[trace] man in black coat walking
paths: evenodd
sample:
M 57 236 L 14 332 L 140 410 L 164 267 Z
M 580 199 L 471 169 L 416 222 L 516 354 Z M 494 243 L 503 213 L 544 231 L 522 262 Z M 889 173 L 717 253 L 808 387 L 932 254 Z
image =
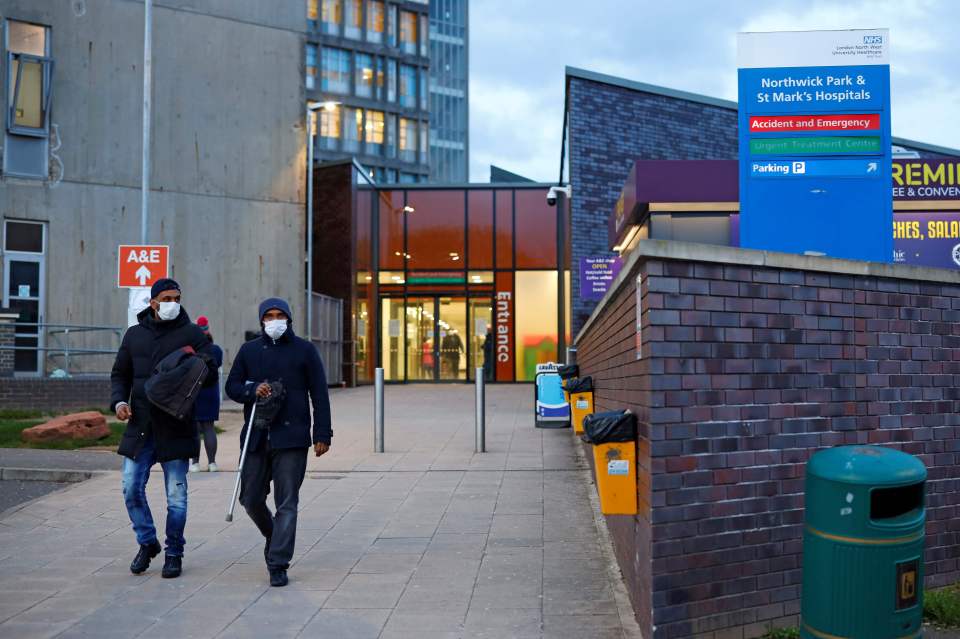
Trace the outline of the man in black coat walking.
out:
M 266 540 L 264 554 L 272 586 L 282 587 L 288 583 L 287 570 L 294 552 L 299 491 L 305 475 L 308 449 L 312 446 L 317 457 L 329 451 L 332 435 L 330 405 L 324 368 L 316 348 L 309 342 L 294 335 L 291 324 L 292 314 L 285 300 L 270 297 L 259 306 L 259 315 L 262 331 L 261 337 L 243 344 L 234 360 L 226 385 L 227 396 L 244 405 L 245 426 L 241 433 L 241 446 L 245 439 L 251 408 L 258 399 L 266 399 L 272 394 L 271 384 L 279 383 L 286 393 L 276 415 L 265 428 L 253 428 L 241 475 L 240 502 Z M 271 514 L 266 502 L 272 480 L 276 515 Z
M 210 342 L 180 306 L 181 294 L 179 283 L 165 277 L 152 285 L 150 306 L 138 314 L 139 323 L 128 328 L 122 340 L 111 374 L 111 407 L 118 419 L 128 422 L 117 452 L 123 456 L 122 484 L 126 507 L 140 548 L 129 569 L 135 574 L 143 573 L 161 550 L 146 494 L 146 486 L 152 466 L 159 461 L 163 469 L 167 501 L 166 554 L 162 577 L 171 578 L 180 576 L 185 542 L 183 535 L 187 511 L 187 471 L 189 458 L 199 455 L 199 446 L 192 414 L 182 421 L 152 405 L 147 398 L 144 386 L 158 362 L 174 351 L 189 346 L 207 362 L 208 367 L 213 366 Z M 207 376 L 205 386 L 215 384 L 218 379 L 215 373 Z

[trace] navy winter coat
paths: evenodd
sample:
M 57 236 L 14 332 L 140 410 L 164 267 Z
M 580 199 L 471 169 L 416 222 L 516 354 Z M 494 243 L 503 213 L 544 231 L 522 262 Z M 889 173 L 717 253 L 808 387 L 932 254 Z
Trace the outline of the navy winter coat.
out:
M 211 344 L 200 329 L 190 321 L 186 311 L 182 308 L 177 318 L 169 321 L 157 321 L 152 310 L 150 306 L 138 314 L 139 323 L 127 329 L 119 348 L 111 374 L 111 410 L 115 410 L 118 403 L 127 401 L 132 412 L 119 446 L 118 453 L 134 460 L 149 435 L 153 436 L 158 462 L 198 457 L 199 445 L 193 416 L 181 422 L 151 404 L 145 394 L 144 385 L 158 362 L 173 351 L 189 345 L 199 354 L 212 357 Z M 216 371 L 212 370 L 203 386 L 216 385 Z
M 330 405 L 324 368 L 316 348 L 309 342 L 294 335 L 290 325 L 279 339 L 273 340 L 265 334 L 242 345 L 234 361 L 226 383 L 226 393 L 233 400 L 244 404 L 244 427 L 241 433 L 241 443 L 244 441 L 250 410 L 256 398 L 255 391 L 259 383 L 279 381 L 286 388 L 286 399 L 276 419 L 269 430 L 256 429 L 250 438 L 250 450 L 259 450 L 267 438 L 272 449 L 305 448 L 319 442 L 330 444 L 332 436 Z M 282 310 L 292 322 L 292 315 L 286 301 L 276 298 L 269 298 L 260 305 L 260 319 L 266 311 L 274 308 Z M 312 402 L 313 418 L 309 415 Z M 311 438 L 311 420 L 313 429 Z
M 219 419 L 220 399 L 220 394 L 219 375 L 216 375 L 218 379 L 214 385 L 202 389 L 196 401 L 194 419 L 198 422 L 214 422 Z M 211 357 L 213 358 L 218 370 L 222 366 L 223 358 L 223 353 L 222 349 L 211 341 Z

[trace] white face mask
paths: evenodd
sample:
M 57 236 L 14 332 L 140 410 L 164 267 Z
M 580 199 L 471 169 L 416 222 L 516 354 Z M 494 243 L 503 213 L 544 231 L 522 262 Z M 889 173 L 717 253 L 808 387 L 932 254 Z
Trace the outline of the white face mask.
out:
M 158 317 L 162 320 L 167 321 L 172 320 L 178 317 L 180 313 L 180 304 L 177 302 L 159 302 Z
M 287 329 L 287 320 L 278 319 L 276 320 L 269 320 L 264 323 L 264 329 L 266 333 L 270 338 L 275 340 L 281 337 Z

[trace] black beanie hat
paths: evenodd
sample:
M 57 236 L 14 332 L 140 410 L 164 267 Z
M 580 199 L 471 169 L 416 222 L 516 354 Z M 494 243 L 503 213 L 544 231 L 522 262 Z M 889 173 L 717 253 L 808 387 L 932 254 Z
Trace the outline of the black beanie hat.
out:
M 181 291 L 180 286 L 176 281 L 170 278 L 162 278 L 154 283 L 151 288 L 151 299 L 155 299 L 159 294 L 165 291 L 172 290 Z

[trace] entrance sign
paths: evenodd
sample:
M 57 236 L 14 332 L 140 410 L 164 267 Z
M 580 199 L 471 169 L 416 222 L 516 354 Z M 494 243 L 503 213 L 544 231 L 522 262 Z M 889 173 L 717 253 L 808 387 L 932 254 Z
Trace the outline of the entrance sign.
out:
M 169 261 L 169 247 L 165 245 L 120 245 L 118 251 L 118 288 L 134 288 L 149 287 L 158 280 L 168 277 Z
M 889 73 L 889 34 L 887 29 L 738 34 L 740 241 L 742 247 L 798 253 L 815 252 L 834 257 L 890 262 L 894 253 L 890 231 L 892 220 Z

